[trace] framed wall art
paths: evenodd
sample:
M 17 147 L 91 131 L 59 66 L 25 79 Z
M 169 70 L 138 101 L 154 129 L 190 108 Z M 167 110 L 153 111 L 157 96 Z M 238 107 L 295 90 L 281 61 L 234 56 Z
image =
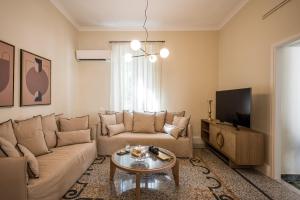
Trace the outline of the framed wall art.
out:
M 2 41 L 0 41 L 0 107 L 10 107 L 14 105 L 14 67 L 15 51 L 15 47 L 12 45 Z
M 21 91 L 20 98 L 20 106 L 45 105 L 51 105 L 51 60 L 42 57 L 37 55 L 21 49 L 21 82 L 20 89 L 21 87 L 20 93 Z

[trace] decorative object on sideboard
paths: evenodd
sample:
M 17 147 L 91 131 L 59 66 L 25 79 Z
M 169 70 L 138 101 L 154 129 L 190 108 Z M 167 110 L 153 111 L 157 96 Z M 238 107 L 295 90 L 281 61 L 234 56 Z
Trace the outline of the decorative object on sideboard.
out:
M 158 58 L 157 55 L 160 55 L 161 58 L 166 58 L 168 57 L 170 52 L 169 51 L 168 49 L 164 47 L 165 48 L 160 49 L 160 51 L 159 53 L 155 52 L 149 52 L 147 48 L 148 38 L 149 33 L 147 28 L 146 25 L 148 18 L 147 14 L 148 8 L 148 0 L 146 0 L 146 5 L 144 15 L 145 13 L 145 19 L 143 24 L 143 28 L 145 32 L 145 35 L 144 48 L 142 48 L 142 45 L 140 41 L 138 40 L 132 40 L 130 45 L 132 50 L 141 52 L 141 54 L 137 55 L 133 55 L 129 53 L 126 53 L 125 56 L 125 61 L 128 62 L 132 61 L 133 58 L 142 57 L 148 58 L 151 63 L 155 63 L 156 62 Z
M 2 41 L 0 41 L 0 107 L 9 107 L 14 105 L 14 63 L 15 47 L 12 45 Z
M 20 84 L 21 82 L 20 89 L 21 87 L 20 93 L 21 91 L 20 98 L 20 106 L 41 105 L 51 105 L 51 60 L 42 57 L 26 51 L 21 48 L 21 79 Z
M 213 120 L 211 115 L 212 113 L 212 108 L 211 108 L 213 100 L 209 100 L 208 103 L 209 103 L 208 116 L 208 120 L 211 120 L 209 121 Z

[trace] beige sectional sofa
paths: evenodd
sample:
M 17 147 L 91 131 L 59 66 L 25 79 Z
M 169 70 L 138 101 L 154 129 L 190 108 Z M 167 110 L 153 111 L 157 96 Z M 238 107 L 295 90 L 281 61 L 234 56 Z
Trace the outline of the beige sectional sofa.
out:
M 83 174 L 97 157 L 97 149 L 96 140 L 90 140 L 94 137 L 88 131 L 89 142 L 68 145 L 57 147 L 49 148 L 50 153 L 36 156 L 36 160 L 38 161 L 39 169 L 39 178 L 28 178 L 30 166 L 27 157 L 0 157 L 0 199 L 7 200 L 60 200 L 62 197 Z M 15 138 L 7 134 L 9 126 L 0 128 L 0 137 Z M 0 126 L 6 126 L 1 124 Z
M 99 155 L 110 155 L 119 149 L 124 148 L 127 144 L 132 145 L 152 145 L 164 148 L 169 150 L 173 152 L 177 157 L 181 157 L 190 158 L 193 156 L 192 137 L 192 128 L 191 124 L 188 124 L 186 134 L 181 137 L 175 138 L 170 135 L 165 133 L 160 129 L 154 133 L 144 132 L 135 132 L 133 127 L 132 130 L 123 132 L 116 135 L 110 136 L 109 134 L 105 134 L 101 133 L 104 125 L 100 122 L 99 126 L 101 126 L 102 128 L 99 129 L 97 139 L 97 147 Z M 168 123 L 172 123 L 174 116 L 170 117 L 171 114 L 174 115 L 178 114 L 179 112 L 174 114 L 174 113 L 169 114 L 167 113 L 162 124 Z M 126 116 L 124 116 L 124 119 L 119 120 L 119 124 L 124 122 L 126 127 Z M 107 111 L 106 114 L 112 114 L 112 111 Z M 185 112 L 182 112 L 181 116 L 183 117 Z M 144 124 L 144 126 L 148 126 L 148 124 Z M 133 126 L 135 119 L 133 119 Z M 118 114 L 117 116 L 117 122 L 118 120 Z
M 157 133 L 153 134 L 145 133 L 139 133 L 125 132 L 111 137 L 107 136 L 102 136 L 102 135 L 97 138 L 97 146 L 99 155 L 110 155 L 114 152 L 128 144 L 131 145 L 138 145 L 136 144 L 145 145 L 152 145 L 160 147 L 167 149 L 171 151 L 178 157 L 186 157 L 191 158 L 193 154 L 192 141 L 192 126 L 189 124 L 186 137 L 180 137 L 177 139 L 165 133 Z

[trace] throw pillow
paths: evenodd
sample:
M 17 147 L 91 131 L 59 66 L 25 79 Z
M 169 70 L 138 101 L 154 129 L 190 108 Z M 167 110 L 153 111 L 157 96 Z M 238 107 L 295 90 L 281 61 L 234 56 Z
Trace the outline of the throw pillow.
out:
M 108 134 L 107 126 L 110 125 L 116 124 L 116 116 L 117 115 L 113 114 L 108 115 L 100 114 L 101 123 L 102 135 L 104 135 L 104 136 Z
M 5 139 L 15 146 L 17 143 L 17 142 L 14 132 L 12 124 L 12 120 L 9 120 L 0 124 L 0 137 L 1 137 Z
M 88 130 L 80 130 L 64 132 L 56 132 L 57 136 L 57 147 L 69 145 L 74 144 L 87 143 L 91 142 L 90 133 L 90 129 L 86 129 Z
M 166 118 L 165 123 L 170 124 L 172 124 L 174 117 L 174 116 L 183 117 L 185 116 L 185 111 L 180 111 L 182 112 L 167 112 L 166 114 Z
M 89 117 L 88 115 L 86 116 L 79 117 L 67 119 L 68 118 L 60 118 L 60 131 L 65 132 L 65 131 L 69 131 L 84 130 L 89 128 Z
M 106 111 L 106 114 L 109 115 L 115 114 L 116 116 L 116 124 L 119 124 L 124 123 L 123 116 L 123 111 L 121 112 L 110 111 Z
M 62 113 L 60 114 L 56 114 L 55 117 L 56 122 L 58 130 L 60 131 L 60 118 L 62 118 L 64 114 Z
M 17 150 L 11 142 L 5 139 L 0 137 L 0 157 L 20 157 L 20 156 Z
M 28 164 L 28 174 L 30 178 L 39 178 L 40 173 L 38 161 L 37 160 L 33 153 L 24 146 L 20 144 L 17 145 L 20 151 L 27 160 Z
M 190 119 L 190 117 L 179 117 L 175 116 L 172 124 L 178 127 L 183 129 L 183 130 L 180 134 L 180 136 L 184 137 L 188 134 L 186 134 L 187 127 L 189 123 Z
M 111 136 L 116 135 L 120 133 L 125 132 L 125 127 L 123 123 L 119 124 L 109 125 L 107 125 L 108 131 L 108 135 Z
M 155 131 L 158 132 L 163 132 L 163 128 L 165 123 L 166 112 L 164 111 L 160 111 L 162 112 L 156 112 L 155 115 Z
M 48 148 L 54 148 L 56 145 L 56 136 L 55 132 L 58 131 L 57 122 L 56 124 L 55 114 L 50 114 L 52 115 L 42 116 L 42 123 L 43 131 L 45 136 L 45 140 Z
M 172 136 L 176 139 L 178 138 L 180 134 L 183 130 L 183 128 L 180 128 L 174 125 L 169 124 L 165 124 L 163 128 L 165 133 L 166 133 Z
M 49 151 L 45 141 L 42 125 L 41 116 L 37 116 L 35 117 L 21 121 L 17 121 L 13 124 L 15 135 L 17 139 L 18 143 L 24 146 L 30 150 L 35 156 L 43 155 L 44 154 L 49 153 Z
M 155 133 L 155 127 L 154 125 L 155 121 L 155 117 L 154 113 L 147 113 L 133 112 L 133 132 L 153 133 Z
M 124 122 L 125 130 L 129 132 L 131 132 L 133 129 L 133 113 L 126 111 L 124 111 Z

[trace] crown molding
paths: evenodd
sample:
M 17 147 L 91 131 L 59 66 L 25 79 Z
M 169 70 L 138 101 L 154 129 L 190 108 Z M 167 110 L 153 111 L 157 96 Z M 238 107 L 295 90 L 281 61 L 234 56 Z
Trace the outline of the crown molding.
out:
M 64 16 L 78 31 L 80 27 L 79 24 L 77 24 L 76 20 L 72 17 L 61 3 L 60 1 L 54 0 L 50 0 L 50 1 Z
M 217 26 L 198 27 L 183 27 L 179 26 L 175 27 L 174 25 L 174 27 L 156 28 L 148 28 L 148 31 L 157 31 L 155 32 L 164 31 L 215 31 L 219 30 Z M 88 31 L 125 31 L 132 32 L 130 31 L 139 32 L 144 32 L 144 30 L 142 28 L 138 27 L 130 27 L 112 28 L 101 27 L 83 26 L 79 26 L 78 29 L 78 31 L 83 31 L 81 32 Z
M 249 0 L 244 0 L 242 1 L 235 6 L 231 11 L 224 19 L 220 24 L 218 27 L 218 30 L 221 30 L 235 15 L 247 4 Z
M 247 4 L 249 0 L 243 0 L 235 6 L 219 25 L 203 26 L 202 27 L 192 26 L 187 27 L 181 26 L 168 27 L 160 28 L 149 28 L 149 31 L 217 31 L 222 29 L 239 11 Z M 86 26 L 80 26 L 76 21 L 68 12 L 59 0 L 50 0 L 50 1 L 67 19 L 77 30 L 82 32 L 87 31 L 135 31 L 133 32 L 140 31 L 145 31 L 138 27 L 126 27 L 114 28 L 108 27 Z

